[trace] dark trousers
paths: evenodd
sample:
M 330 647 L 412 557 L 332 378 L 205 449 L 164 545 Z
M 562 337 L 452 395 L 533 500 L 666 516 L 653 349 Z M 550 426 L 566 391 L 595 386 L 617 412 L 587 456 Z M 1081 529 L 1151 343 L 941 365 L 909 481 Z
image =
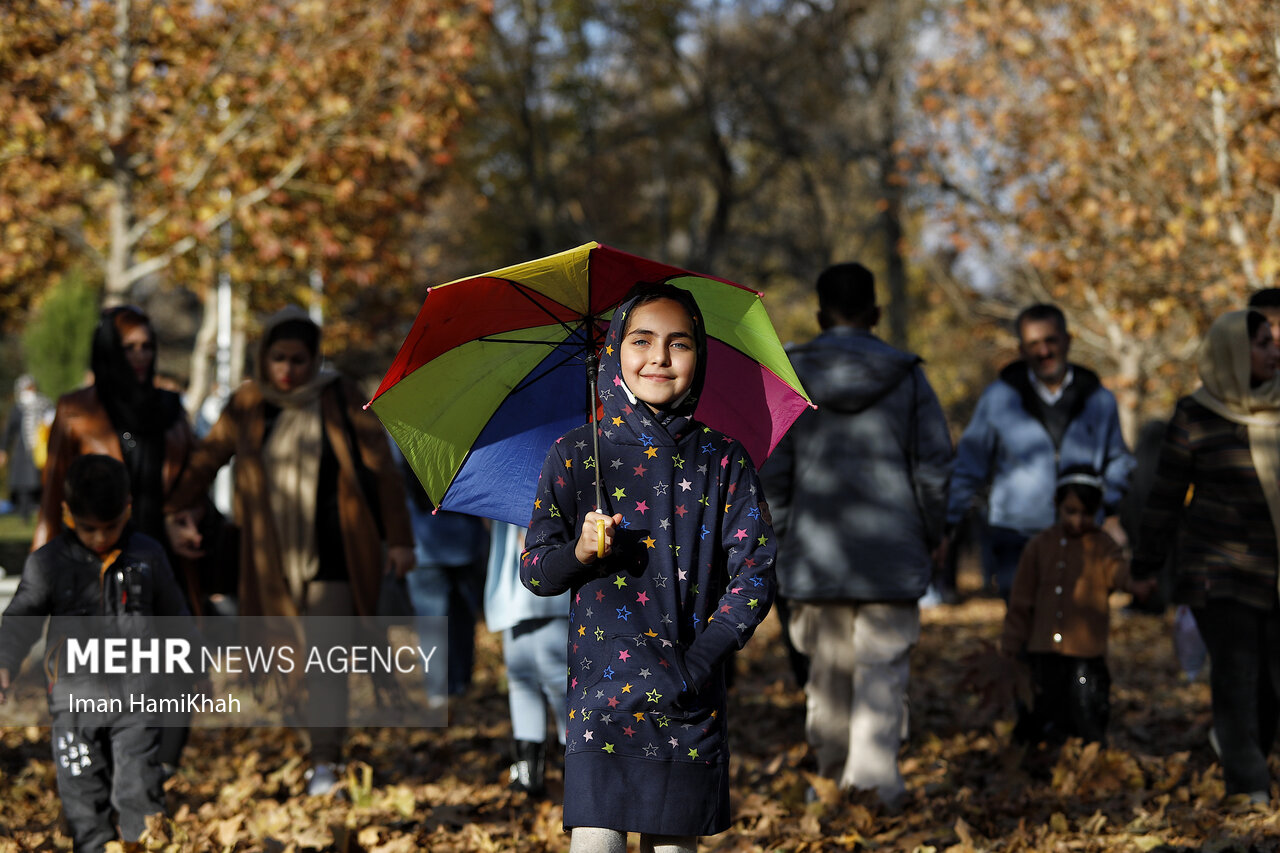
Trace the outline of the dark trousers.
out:
M 1060 742 L 1074 735 L 1088 741 L 1104 741 L 1110 713 L 1109 695 L 1110 678 L 1104 657 L 1082 658 L 1050 653 L 1028 654 L 1034 701 L 1032 708 L 1020 707 L 1018 722 L 1014 732 L 1015 739 L 1021 742 L 1037 743 L 1041 741 Z
M 1000 596 L 1004 601 L 1008 601 L 1019 561 L 1023 550 L 1030 538 L 1015 529 L 993 526 L 986 530 L 986 545 L 991 561 L 991 571 Z
M 157 756 L 160 730 L 131 721 L 109 726 L 75 726 L 70 718 L 54 721 L 51 732 L 58 790 L 65 816 L 71 829 L 75 853 L 97 853 L 117 837 L 111 811 L 117 813 L 123 841 L 136 841 L 144 830 L 146 817 L 163 811 L 163 779 Z
M 1274 604 L 1268 612 L 1232 601 L 1216 600 L 1193 610 L 1211 660 L 1210 684 L 1212 697 L 1213 725 L 1217 738 L 1227 794 L 1269 792 L 1270 780 L 1267 758 L 1275 739 L 1280 702 L 1280 606 Z
M 774 601 L 774 608 L 781 624 L 781 636 L 790 669 L 797 686 L 801 688 L 805 687 L 808 679 L 809 671 L 809 658 L 797 649 L 791 639 L 789 626 L 791 620 L 792 606 L 790 600 L 781 595 L 776 595 Z M 732 672 L 734 668 L 730 666 L 727 671 Z
M 37 486 L 33 488 L 12 489 L 11 497 L 15 506 L 15 510 L 22 518 L 24 522 L 29 521 L 34 512 L 39 508 L 41 493 L 41 487 Z
M 160 730 L 159 744 L 157 758 L 167 775 L 174 773 L 180 764 L 181 756 L 189 739 L 190 725 L 167 725 Z

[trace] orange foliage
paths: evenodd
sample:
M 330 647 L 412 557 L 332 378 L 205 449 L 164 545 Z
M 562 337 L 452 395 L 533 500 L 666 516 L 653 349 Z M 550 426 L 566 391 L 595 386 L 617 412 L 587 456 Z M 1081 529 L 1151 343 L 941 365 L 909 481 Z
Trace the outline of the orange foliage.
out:
M 10 317 L 76 256 L 100 271 L 109 298 L 125 298 L 133 284 L 151 273 L 192 281 L 198 268 L 197 253 L 219 254 L 219 225 L 232 221 L 238 230 L 231 271 L 236 280 L 261 287 L 320 272 L 341 292 L 377 285 L 403 291 L 413 259 L 412 224 L 425 213 L 428 188 L 470 98 L 462 75 L 472 62 L 472 44 L 486 24 L 487 3 L 464 0 L 133 0 L 129 3 L 14 0 L 0 7 L 0 169 L 0 303 Z
M 1280 62 L 1274 43 L 1280 8 L 1264 0 L 1235 3 L 1180 0 L 1121 0 L 1103 4 L 1079 0 L 1044 5 L 1026 0 L 971 0 L 947 6 L 941 44 L 919 70 L 919 105 L 927 114 L 933 138 L 917 152 L 926 163 L 924 181 L 949 191 L 952 224 L 965 239 L 986 245 L 1008 238 L 999 248 L 1024 275 L 1014 301 L 1049 298 L 1060 302 L 1104 371 L 1113 373 L 1129 409 L 1162 408 L 1195 381 L 1187 361 L 1200 332 L 1216 314 L 1243 305 L 1252 289 L 1275 286 L 1280 272 L 1280 168 Z M 1152 379 L 1164 392 L 1157 400 L 1143 397 Z

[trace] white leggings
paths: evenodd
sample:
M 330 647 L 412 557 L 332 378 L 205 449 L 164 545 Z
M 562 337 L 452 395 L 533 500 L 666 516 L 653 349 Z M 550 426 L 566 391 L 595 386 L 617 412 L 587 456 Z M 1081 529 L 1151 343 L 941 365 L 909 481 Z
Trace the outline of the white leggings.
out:
M 569 853 L 626 853 L 627 836 L 625 832 L 603 828 L 591 827 L 574 827 L 571 832 L 571 840 Z M 696 853 L 697 836 L 675 836 L 653 835 L 641 833 L 639 838 L 640 842 L 639 853 Z

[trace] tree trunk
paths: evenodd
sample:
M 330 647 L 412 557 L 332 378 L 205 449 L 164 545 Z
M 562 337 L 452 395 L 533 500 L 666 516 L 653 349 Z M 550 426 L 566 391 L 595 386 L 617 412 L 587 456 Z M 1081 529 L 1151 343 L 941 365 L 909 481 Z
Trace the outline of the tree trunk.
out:
M 113 178 L 114 196 L 108 207 L 108 221 L 109 243 L 104 280 L 103 307 L 111 307 L 128 303 L 130 287 L 127 276 L 129 264 L 128 233 L 129 180 L 123 169 L 118 168 Z
M 247 331 L 249 316 L 248 296 L 244 288 L 236 285 L 233 289 L 232 304 L 231 386 L 226 391 L 232 392 L 246 374 Z
M 1142 369 L 1142 352 L 1139 346 L 1125 346 L 1116 356 L 1115 393 L 1122 433 L 1131 450 L 1135 445 L 1140 425 L 1139 418 L 1142 402 L 1144 379 Z
M 191 356 L 190 377 L 186 398 L 189 417 L 194 419 L 210 390 L 212 383 L 211 371 L 218 329 L 217 288 L 213 286 L 207 286 L 202 299 L 202 317 Z
M 893 165 L 892 158 L 887 151 L 880 164 L 880 180 L 885 207 L 881 217 L 880 227 L 884 243 L 888 300 L 888 312 L 889 342 L 895 346 L 904 349 L 908 348 L 908 316 L 909 312 L 906 264 L 902 251 L 903 230 L 901 220 L 901 190 L 893 184 Z
M 130 228 L 133 219 L 132 202 L 132 179 L 125 140 L 130 110 L 129 71 L 133 52 L 129 40 L 130 0 L 116 0 L 114 32 L 117 44 L 111 61 L 112 93 L 110 99 L 107 132 L 112 173 L 113 197 L 108 209 L 109 246 L 107 252 L 103 302 L 106 307 L 127 303 L 129 295 L 130 283 L 127 276 L 131 261 Z

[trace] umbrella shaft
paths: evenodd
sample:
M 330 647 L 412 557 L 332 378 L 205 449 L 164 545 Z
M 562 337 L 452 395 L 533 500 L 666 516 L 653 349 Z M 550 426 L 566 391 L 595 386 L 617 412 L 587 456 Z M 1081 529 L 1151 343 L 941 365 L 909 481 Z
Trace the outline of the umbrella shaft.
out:
M 602 476 L 602 462 L 600 457 L 599 440 L 599 430 L 597 418 L 597 389 L 598 357 L 595 351 L 594 342 L 590 342 L 586 362 L 588 378 L 589 398 L 588 402 L 590 415 L 593 450 L 595 461 L 595 477 L 596 507 L 598 511 L 604 512 L 604 506 Z

